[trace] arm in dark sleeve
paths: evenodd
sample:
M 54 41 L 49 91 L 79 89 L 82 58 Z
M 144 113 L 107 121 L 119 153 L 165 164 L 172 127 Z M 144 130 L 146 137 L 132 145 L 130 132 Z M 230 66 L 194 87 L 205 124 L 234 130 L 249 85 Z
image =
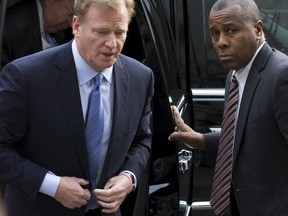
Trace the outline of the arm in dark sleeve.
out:
M 34 151 L 30 149 L 26 136 L 29 130 L 29 121 L 28 123 L 29 115 L 29 104 L 28 106 L 29 97 L 27 93 L 27 88 L 24 76 L 19 66 L 13 63 L 11 63 L 4 68 L 0 76 L 0 156 L 0 181 L 10 185 L 16 188 L 24 194 L 31 200 L 35 199 L 37 195 L 42 182 L 48 170 L 43 168 L 29 160 L 29 155 L 28 151 Z
M 218 147 L 220 135 L 220 133 L 206 133 L 208 134 L 203 134 L 204 136 L 205 144 L 206 148 L 205 159 L 206 157 L 205 162 L 210 165 L 215 165 L 217 156 Z

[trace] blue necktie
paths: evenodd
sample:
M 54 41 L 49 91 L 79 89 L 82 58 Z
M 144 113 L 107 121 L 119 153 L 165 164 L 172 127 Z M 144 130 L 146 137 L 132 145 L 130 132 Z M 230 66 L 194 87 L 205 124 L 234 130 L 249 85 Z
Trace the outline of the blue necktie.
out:
M 87 205 L 88 209 L 93 207 L 95 204 L 95 199 L 94 195 L 92 191 L 96 188 L 96 180 L 99 162 L 99 159 L 101 155 L 101 143 L 103 134 L 104 126 L 104 111 L 101 105 L 101 97 L 100 86 L 103 76 L 99 72 L 94 79 L 94 86 L 90 94 L 86 123 L 86 135 L 87 149 L 89 166 L 91 189 L 91 198 Z

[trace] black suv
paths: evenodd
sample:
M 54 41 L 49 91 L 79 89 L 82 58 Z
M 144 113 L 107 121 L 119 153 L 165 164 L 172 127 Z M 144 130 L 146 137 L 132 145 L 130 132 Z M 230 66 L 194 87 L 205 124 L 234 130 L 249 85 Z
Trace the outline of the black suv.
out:
M 149 164 L 137 191 L 129 196 L 122 206 L 123 215 L 148 216 L 146 215 L 165 216 L 183 215 L 203 216 L 214 216 L 209 203 L 214 168 L 212 164 L 204 163 L 202 151 L 190 149 L 180 142 L 169 142 L 167 138 L 174 129 L 173 122 L 170 111 L 170 105 L 175 104 L 179 109 L 182 116 L 191 127 L 200 132 L 216 132 L 220 130 L 224 97 L 224 86 L 227 72 L 222 67 L 213 49 L 209 33 L 208 20 L 210 9 L 216 0 L 136 0 L 137 6 L 136 15 L 131 24 L 123 53 L 135 58 L 152 68 L 155 75 L 155 93 L 153 103 L 153 118 L 152 122 L 153 136 L 152 152 Z M 261 11 L 265 27 L 266 38 L 270 45 L 288 54 L 288 2 L 284 0 L 255 0 Z M 8 0 L 1 0 L 0 7 L 0 50 L 6 9 Z M 134 210 L 130 208 L 131 204 L 135 204 Z M 9 6 L 14 3 L 9 0 Z

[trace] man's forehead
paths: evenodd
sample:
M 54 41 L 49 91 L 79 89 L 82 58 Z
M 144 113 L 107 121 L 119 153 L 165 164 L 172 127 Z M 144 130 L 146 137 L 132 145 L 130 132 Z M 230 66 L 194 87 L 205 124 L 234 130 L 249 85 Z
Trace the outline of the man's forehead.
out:
M 240 6 L 238 5 L 231 5 L 233 6 L 229 6 L 220 10 L 211 10 L 210 14 L 209 19 L 212 17 L 216 17 L 214 18 L 221 17 L 233 17 L 231 18 L 235 17 L 235 18 L 239 17 L 241 20 L 243 16 L 243 12 Z
M 211 11 L 209 18 L 209 23 L 221 22 L 221 24 L 227 24 L 238 23 L 236 22 L 242 23 L 243 21 L 243 13 L 237 8 L 233 7 L 229 7 L 224 9 L 215 11 Z

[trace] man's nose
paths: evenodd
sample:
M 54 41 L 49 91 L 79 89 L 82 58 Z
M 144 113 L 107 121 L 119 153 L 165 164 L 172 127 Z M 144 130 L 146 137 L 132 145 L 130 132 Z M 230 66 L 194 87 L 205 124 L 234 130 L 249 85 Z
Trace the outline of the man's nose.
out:
M 218 48 L 224 48 L 228 46 L 229 45 L 229 41 L 226 35 L 224 34 L 220 34 L 219 37 L 219 39 L 217 43 Z
M 115 48 L 117 45 L 116 38 L 115 34 L 111 33 L 112 34 L 109 34 L 107 39 L 105 45 L 111 48 Z

